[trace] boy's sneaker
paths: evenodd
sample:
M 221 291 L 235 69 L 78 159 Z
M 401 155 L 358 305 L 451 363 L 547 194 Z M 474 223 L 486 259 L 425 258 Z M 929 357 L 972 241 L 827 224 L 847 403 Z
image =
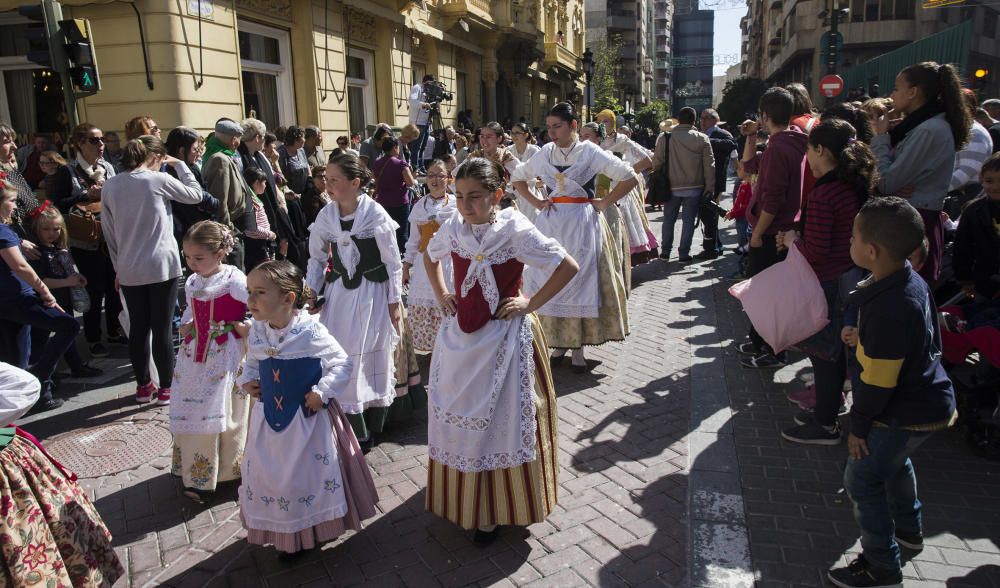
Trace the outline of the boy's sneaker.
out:
M 782 432 L 782 437 L 789 441 L 802 444 L 813 445 L 838 445 L 841 441 L 841 434 L 839 425 L 835 424 L 831 430 L 819 424 L 813 420 L 787 429 Z
M 902 586 L 902 575 L 901 570 L 894 570 L 879 568 L 870 565 L 862 555 L 852 562 L 849 566 L 830 570 L 827 575 L 828 579 L 835 585 L 842 588 L 885 588 Z
M 922 551 L 924 546 L 924 539 L 920 531 L 914 532 L 907 532 L 896 529 L 895 534 L 895 541 L 901 546 L 909 550 L 916 552 Z
M 755 356 L 760 354 L 759 349 L 751 342 L 744 342 L 734 346 L 737 352 L 742 355 L 749 356 Z
M 137 403 L 144 404 L 151 402 L 154 393 L 156 389 L 152 382 L 146 384 L 138 387 L 137 386 L 135 398 Z
M 169 388 L 160 388 L 157 393 L 156 400 L 158 405 L 170 405 L 171 389 Z
M 785 360 L 770 353 L 765 353 L 752 357 L 745 358 L 741 361 L 741 365 L 746 368 L 759 369 L 773 369 L 783 367 L 787 365 Z
M 110 354 L 109 350 L 100 342 L 98 342 L 93 344 L 89 346 L 90 356 L 97 358 L 104 358 L 109 356 Z
M 684 263 L 689 262 L 693 260 L 692 256 L 691 256 L 687 254 L 682 254 L 678 256 L 678 261 Z

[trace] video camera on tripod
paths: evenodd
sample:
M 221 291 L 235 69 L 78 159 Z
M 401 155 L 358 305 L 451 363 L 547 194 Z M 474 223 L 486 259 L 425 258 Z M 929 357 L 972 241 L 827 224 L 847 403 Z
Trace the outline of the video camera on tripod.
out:
M 428 105 L 428 110 L 430 114 L 431 124 L 432 128 L 436 130 L 444 127 L 441 120 L 440 105 L 441 101 L 452 101 L 455 95 L 447 89 L 443 82 L 434 80 L 424 82 L 424 99 Z

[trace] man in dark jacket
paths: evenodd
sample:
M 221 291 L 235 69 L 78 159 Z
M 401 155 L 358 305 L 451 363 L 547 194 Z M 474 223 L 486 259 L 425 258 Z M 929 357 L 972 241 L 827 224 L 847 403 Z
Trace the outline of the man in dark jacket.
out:
M 714 199 L 716 203 L 725 190 L 730 156 L 737 146 L 732 134 L 718 126 L 720 122 L 720 117 L 716 110 L 710 108 L 702 111 L 700 118 L 700 128 L 709 138 L 715 163 L 715 184 Z M 718 228 L 718 215 L 714 210 L 706 208 L 699 211 L 703 230 L 703 250 L 696 257 L 703 259 L 715 259 L 723 250 Z
M 263 195 L 262 202 L 271 228 L 278 237 L 278 254 L 304 270 L 307 259 L 305 252 L 305 236 L 297 233 L 287 210 L 279 205 L 279 196 L 271 164 L 262 152 L 266 127 L 263 122 L 249 117 L 241 123 L 243 131 L 238 151 L 241 158 L 243 170 L 255 167 L 261 170 L 267 178 L 267 187 Z
M 794 103 L 791 93 L 778 86 L 766 91 L 759 103 L 760 121 L 745 121 L 741 126 L 741 133 L 748 137 L 753 137 L 761 126 L 770 134 L 767 149 L 757 156 L 755 140 L 747 140 L 742 159 L 745 172 L 758 174 L 757 187 L 747 209 L 747 220 L 753 228 L 748 255 L 747 276 L 751 277 L 781 260 L 785 254 L 779 255 L 776 245 L 776 233 L 794 229 L 801 202 L 803 175 L 807 142 L 807 136 L 800 128 L 789 124 Z M 749 336 L 751 341 L 738 345 L 739 352 L 750 357 L 743 359 L 742 366 L 752 368 L 777 368 L 785 365 L 784 351 L 776 355 L 751 326 Z

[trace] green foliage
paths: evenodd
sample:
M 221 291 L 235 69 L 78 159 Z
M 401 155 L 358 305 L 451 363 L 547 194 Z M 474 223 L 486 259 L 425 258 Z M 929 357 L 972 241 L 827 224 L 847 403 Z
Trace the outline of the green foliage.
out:
M 640 128 L 645 128 L 651 131 L 658 131 L 659 123 L 669 117 L 670 109 L 669 103 L 665 100 L 654 100 L 639 108 L 635 113 L 635 125 Z
M 723 91 L 723 97 L 718 106 L 717 110 L 722 120 L 728 122 L 731 129 L 735 128 L 746 119 L 746 113 L 756 113 L 760 98 L 769 86 L 765 81 L 755 78 L 741 78 L 727 83 Z
M 601 39 L 592 50 L 594 54 L 594 71 L 591 82 L 592 91 L 594 97 L 591 116 L 593 119 L 593 114 L 605 109 L 609 109 L 620 114 L 624 109 L 618 97 L 619 92 L 618 81 L 616 77 L 616 67 L 620 61 L 620 55 L 622 44 L 621 37 L 617 35 L 606 39 Z

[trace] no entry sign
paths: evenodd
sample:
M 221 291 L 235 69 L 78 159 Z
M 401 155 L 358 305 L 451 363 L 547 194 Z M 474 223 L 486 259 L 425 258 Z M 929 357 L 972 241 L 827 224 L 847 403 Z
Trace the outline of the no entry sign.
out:
M 844 80 L 838 75 L 831 74 L 823 77 L 820 82 L 820 92 L 827 98 L 831 98 L 840 94 L 844 88 Z

